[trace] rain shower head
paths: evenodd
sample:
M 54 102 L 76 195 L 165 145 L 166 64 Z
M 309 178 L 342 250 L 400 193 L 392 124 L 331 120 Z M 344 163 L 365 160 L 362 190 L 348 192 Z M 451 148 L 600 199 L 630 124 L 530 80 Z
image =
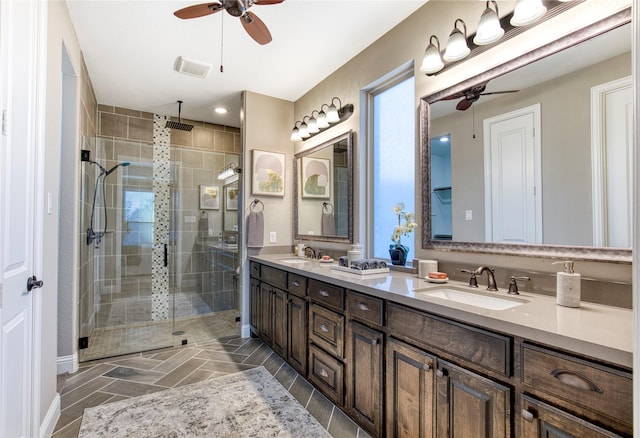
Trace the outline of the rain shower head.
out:
M 177 102 L 179 106 L 178 118 L 178 122 L 173 121 L 171 120 L 167 121 L 165 127 L 171 129 L 175 129 L 185 131 L 191 131 L 193 127 L 193 125 L 184 123 L 181 122 L 181 106 L 183 102 L 179 100 Z

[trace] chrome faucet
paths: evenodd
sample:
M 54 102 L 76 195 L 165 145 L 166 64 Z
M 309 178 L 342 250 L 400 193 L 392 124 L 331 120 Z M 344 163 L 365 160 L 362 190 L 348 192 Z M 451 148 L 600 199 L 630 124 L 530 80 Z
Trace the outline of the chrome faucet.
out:
M 495 279 L 494 273 L 494 269 L 486 266 L 480 266 L 480 267 L 476 269 L 475 274 L 480 276 L 485 272 L 487 272 L 488 283 L 487 290 L 492 291 L 498 291 L 498 290 Z

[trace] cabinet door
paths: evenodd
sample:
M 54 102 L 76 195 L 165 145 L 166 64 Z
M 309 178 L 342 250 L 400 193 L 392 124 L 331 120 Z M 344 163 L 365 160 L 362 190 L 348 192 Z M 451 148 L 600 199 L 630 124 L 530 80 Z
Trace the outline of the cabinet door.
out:
M 259 280 L 252 278 L 250 282 L 250 321 L 251 329 L 256 335 L 260 335 L 259 325 L 260 309 L 260 284 Z
M 351 320 L 348 325 L 346 363 L 347 370 L 346 409 L 365 429 L 375 436 L 382 436 L 383 406 L 383 393 L 382 389 L 383 369 L 383 334 Z
M 279 289 L 275 288 L 272 291 L 273 306 L 272 315 L 273 330 L 272 345 L 273 350 L 286 360 L 287 356 L 287 317 L 288 293 Z
M 304 377 L 307 371 L 307 304 L 305 299 L 289 294 L 288 313 L 288 347 L 287 360 L 290 365 Z
M 265 283 L 260 283 L 260 290 L 259 299 L 260 311 L 258 317 L 259 324 L 258 322 L 259 335 L 266 344 L 270 346 L 273 344 L 272 307 L 272 296 L 273 288 L 269 285 Z
M 386 433 L 387 437 L 424 438 L 430 438 L 434 436 L 434 377 L 435 359 L 424 351 L 417 349 L 390 337 L 386 344 Z
M 618 435 L 612 433 L 559 409 L 527 396 L 523 396 L 522 427 L 522 436 L 526 438 L 532 438 L 547 437 L 551 438 L 580 437 L 617 437 Z
M 436 375 L 436 423 L 437 437 L 481 437 L 494 438 L 511 436 L 510 420 L 511 412 L 511 402 L 510 389 L 505 386 L 447 362 L 439 360 Z

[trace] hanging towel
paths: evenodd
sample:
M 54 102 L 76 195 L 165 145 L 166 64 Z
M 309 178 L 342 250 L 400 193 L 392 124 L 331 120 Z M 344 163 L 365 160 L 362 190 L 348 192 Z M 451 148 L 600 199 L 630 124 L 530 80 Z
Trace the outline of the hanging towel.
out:
M 200 217 L 198 223 L 198 235 L 200 238 L 204 238 L 208 237 L 209 231 L 209 224 L 208 215 L 205 211 L 201 212 Z
M 327 202 L 323 203 L 321 223 L 322 235 L 329 236 L 335 236 L 336 234 L 335 219 L 333 211 L 333 206 Z
M 263 212 L 264 206 L 261 201 L 254 201 L 251 205 L 250 213 L 249 213 L 247 221 L 247 232 L 248 236 L 247 243 L 248 247 L 263 247 L 264 225 L 264 221 Z M 258 203 L 262 206 L 262 210 L 256 210 L 255 208 Z

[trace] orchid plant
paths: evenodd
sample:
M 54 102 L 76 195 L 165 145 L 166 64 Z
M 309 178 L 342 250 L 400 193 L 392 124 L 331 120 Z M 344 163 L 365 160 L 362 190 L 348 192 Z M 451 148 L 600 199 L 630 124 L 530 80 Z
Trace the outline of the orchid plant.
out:
M 409 236 L 414 231 L 417 226 L 417 222 L 414 222 L 414 217 L 413 213 L 406 212 L 404 203 L 398 203 L 393 208 L 393 212 L 398 218 L 398 225 L 394 227 L 393 233 L 391 237 L 393 244 L 390 245 L 390 249 L 401 249 L 408 253 L 408 248 L 401 244 L 401 236 Z

